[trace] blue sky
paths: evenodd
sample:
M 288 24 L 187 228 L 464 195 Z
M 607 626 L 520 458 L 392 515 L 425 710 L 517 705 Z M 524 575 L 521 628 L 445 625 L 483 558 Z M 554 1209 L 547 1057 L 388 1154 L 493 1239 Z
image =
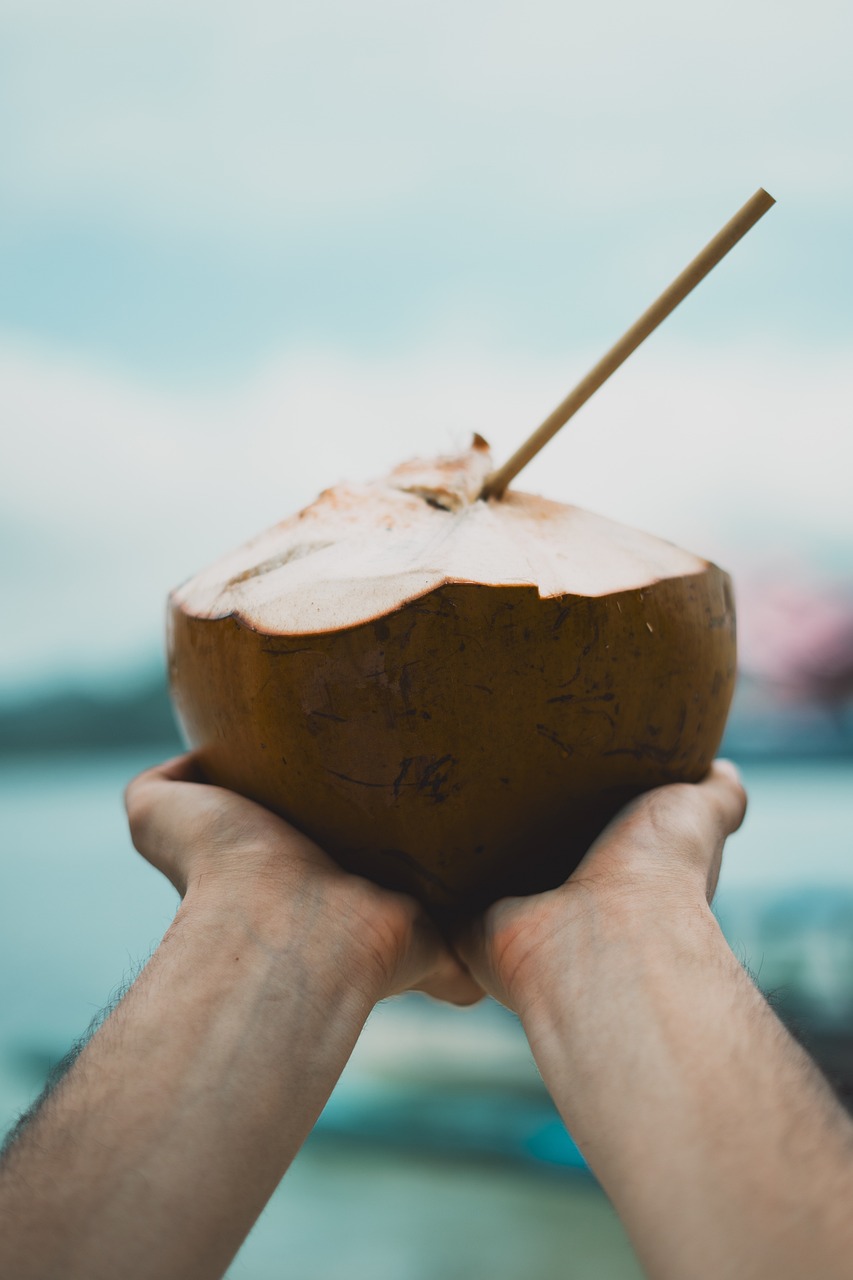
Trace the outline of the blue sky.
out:
M 711 9 L 676 4 L 576 6 L 555 3 L 349 4 L 193 3 L 4 1 L 0 8 L 0 117 L 3 129 L 0 327 L 60 343 L 159 379 L 206 381 L 211 370 L 240 377 L 284 343 L 322 341 L 359 349 L 418 343 L 458 311 L 488 325 L 488 338 L 540 351 L 603 340 L 759 182 L 778 194 L 782 205 L 738 265 L 745 286 L 735 295 L 715 283 L 681 321 L 684 333 L 706 340 L 758 331 L 784 339 L 842 342 L 851 335 L 851 97 L 846 59 L 853 41 L 848 5 L 728 2 Z
M 158 647 L 162 596 L 173 581 L 339 478 L 380 472 L 407 453 L 449 448 L 476 427 L 492 437 L 502 457 L 760 183 L 779 205 L 627 367 L 524 482 L 720 556 L 801 554 L 835 570 L 853 544 L 842 470 L 851 468 L 849 351 L 853 332 L 853 104 L 848 63 L 853 27 L 849 4 L 721 3 L 710 9 L 672 3 L 580 5 L 548 2 L 317 3 L 61 0 L 0 0 L 0 413 L 11 463 L 1 481 L 4 593 L 18 621 L 0 644 L 0 689 L 54 675 L 115 669 Z

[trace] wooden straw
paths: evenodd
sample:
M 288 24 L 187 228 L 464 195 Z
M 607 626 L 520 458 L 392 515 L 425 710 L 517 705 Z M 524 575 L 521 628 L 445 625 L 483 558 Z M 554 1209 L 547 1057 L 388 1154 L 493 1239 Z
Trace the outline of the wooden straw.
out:
M 501 498 L 512 480 L 627 358 L 660 324 L 769 209 L 776 202 L 764 189 L 760 188 L 693 260 L 520 447 L 507 462 L 488 476 L 480 495 L 484 498 Z

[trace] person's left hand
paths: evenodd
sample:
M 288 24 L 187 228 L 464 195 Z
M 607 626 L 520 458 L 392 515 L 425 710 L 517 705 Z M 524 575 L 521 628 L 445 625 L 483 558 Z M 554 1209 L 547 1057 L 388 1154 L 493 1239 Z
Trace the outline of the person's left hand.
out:
M 137 850 L 172 882 L 189 908 L 204 907 L 209 917 L 242 915 L 254 938 L 276 953 L 289 948 L 297 936 L 325 967 L 333 962 L 375 1000 L 413 988 L 458 1005 L 474 1004 L 484 993 L 450 949 L 422 907 L 409 896 L 389 891 L 343 870 L 314 843 L 282 819 L 260 805 L 220 787 L 204 783 L 192 756 L 181 756 L 140 774 L 127 788 L 126 801 L 132 839 Z

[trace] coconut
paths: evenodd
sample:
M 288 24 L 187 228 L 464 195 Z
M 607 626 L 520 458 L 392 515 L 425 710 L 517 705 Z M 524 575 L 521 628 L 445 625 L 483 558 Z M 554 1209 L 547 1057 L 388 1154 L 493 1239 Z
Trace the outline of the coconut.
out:
M 629 798 L 665 782 L 698 780 L 706 773 L 721 739 L 735 679 L 735 618 L 729 578 L 721 569 L 667 542 L 569 505 L 509 489 L 499 501 L 479 498 L 491 466 L 487 444 L 477 436 L 462 456 L 405 463 L 374 484 L 341 485 L 204 571 L 171 594 L 169 612 L 170 684 L 181 726 L 207 777 L 280 813 L 351 870 L 417 896 L 442 919 L 472 910 L 507 893 L 529 893 L 562 883 L 608 820 Z

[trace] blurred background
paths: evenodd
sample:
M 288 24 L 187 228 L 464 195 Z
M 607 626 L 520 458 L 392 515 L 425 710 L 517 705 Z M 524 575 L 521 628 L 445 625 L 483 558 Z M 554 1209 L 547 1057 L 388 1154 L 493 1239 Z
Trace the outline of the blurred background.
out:
M 134 856 L 124 829 L 120 791 L 132 773 L 179 747 L 164 685 L 162 626 L 167 589 L 340 479 L 370 479 L 406 456 L 453 450 L 479 430 L 502 460 L 759 184 L 779 204 L 526 471 L 522 486 L 646 529 L 720 562 L 735 575 L 743 672 L 724 749 L 742 765 L 752 802 L 746 826 L 730 843 L 716 905 L 732 945 L 847 1099 L 853 1098 L 853 308 L 853 92 L 848 68 L 853 11 L 840 1 L 723 0 L 712 9 L 660 1 L 573 6 L 551 0 L 298 2 L 165 0 L 0 0 L 0 528 L 3 622 L 0 632 L 0 1126 L 9 1126 L 93 1015 L 157 944 L 176 906 L 174 893 Z M 640 1275 L 617 1221 L 546 1098 L 515 1020 L 492 1004 L 459 1014 L 410 996 L 379 1008 L 318 1127 L 229 1273 L 244 1280 L 502 1276 L 614 1278 Z

